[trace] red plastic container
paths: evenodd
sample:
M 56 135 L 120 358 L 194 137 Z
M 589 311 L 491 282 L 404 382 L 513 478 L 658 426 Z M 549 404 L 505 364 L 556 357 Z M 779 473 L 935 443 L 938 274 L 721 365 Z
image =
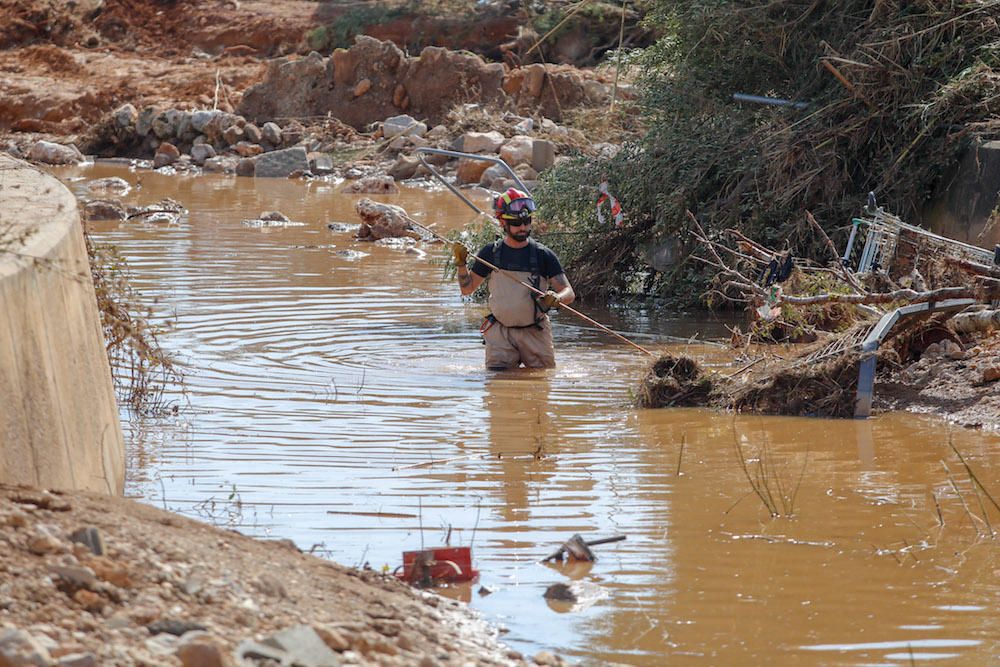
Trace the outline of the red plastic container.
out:
M 403 552 L 403 570 L 396 576 L 411 584 L 421 586 L 431 586 L 449 583 L 457 583 L 471 581 L 478 577 L 479 571 L 472 568 L 470 547 L 442 547 L 418 551 Z

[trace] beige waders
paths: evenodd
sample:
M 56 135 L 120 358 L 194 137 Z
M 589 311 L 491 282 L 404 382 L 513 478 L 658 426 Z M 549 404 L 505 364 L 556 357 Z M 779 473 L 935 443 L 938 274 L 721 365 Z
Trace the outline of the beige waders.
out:
M 522 364 L 529 368 L 555 368 L 555 355 L 550 322 L 548 316 L 536 309 L 533 293 L 524 286 L 495 271 L 489 277 L 489 305 L 492 315 L 484 322 L 481 330 L 486 346 L 486 367 L 493 370 L 515 368 Z M 526 283 L 531 284 L 532 274 L 526 271 L 506 271 Z M 548 280 L 541 277 L 538 289 L 545 292 L 548 288 Z

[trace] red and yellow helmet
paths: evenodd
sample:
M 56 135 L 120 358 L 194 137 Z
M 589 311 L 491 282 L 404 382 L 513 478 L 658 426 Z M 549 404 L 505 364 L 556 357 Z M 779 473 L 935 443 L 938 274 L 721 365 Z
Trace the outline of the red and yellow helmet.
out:
M 521 220 L 531 217 L 532 213 L 536 210 L 536 206 L 532 198 L 527 193 L 512 187 L 496 198 L 494 202 L 495 215 L 501 220 Z

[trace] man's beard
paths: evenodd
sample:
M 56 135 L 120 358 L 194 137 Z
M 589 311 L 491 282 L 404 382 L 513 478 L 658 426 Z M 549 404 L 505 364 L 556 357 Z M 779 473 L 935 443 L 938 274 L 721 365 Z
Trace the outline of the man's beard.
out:
M 529 237 L 531 232 L 530 228 L 522 227 L 516 231 L 510 229 L 509 233 L 512 238 L 518 242 L 522 242 L 526 241 Z

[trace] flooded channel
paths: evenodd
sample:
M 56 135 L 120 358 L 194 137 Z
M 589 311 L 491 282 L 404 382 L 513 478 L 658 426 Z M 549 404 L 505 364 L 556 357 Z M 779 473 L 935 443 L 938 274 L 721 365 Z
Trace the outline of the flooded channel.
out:
M 442 280 L 441 247 L 420 245 L 421 253 L 353 241 L 351 228 L 355 202 L 332 182 L 169 176 L 104 164 L 58 172 L 79 193 L 90 179 L 116 175 L 138 186 L 124 200 L 145 206 L 169 195 L 191 211 L 176 224 L 98 223 L 93 236 L 116 245 L 131 264 L 135 285 L 170 322 L 162 343 L 178 357 L 187 380 L 177 416 L 123 420 L 128 444 L 128 493 L 152 504 L 262 537 L 293 539 L 301 548 L 345 564 L 393 570 L 403 551 L 444 544 L 471 545 L 480 582 L 450 591 L 504 630 L 503 641 L 529 655 L 548 649 L 584 664 L 700 664 L 904 665 L 951 659 L 950 665 L 1000 662 L 1000 631 L 994 619 L 1000 598 L 1000 551 L 990 532 L 1000 527 L 1000 514 L 948 446 L 954 445 L 995 500 L 1000 496 L 1000 437 L 909 415 L 888 415 L 860 422 L 722 415 L 700 410 L 637 410 L 629 396 L 649 362 L 642 354 L 560 313 L 554 326 L 559 367 L 552 371 L 486 373 L 478 333 L 483 306 L 460 299 L 456 284 Z M 580 310 L 627 332 L 652 350 L 692 353 L 707 363 L 728 363 L 724 347 L 678 339 L 721 340 L 727 331 L 704 316 L 612 312 L 581 303 Z M 471 219 L 471 212 L 449 192 L 411 189 L 377 199 L 401 205 L 423 223 L 453 230 Z M 599 559 L 593 566 L 564 568 L 538 562 L 577 532 L 588 540 L 621 534 L 626 540 L 593 548 Z M 268 210 L 279 210 L 302 226 L 259 228 L 241 223 Z M 545 601 L 542 593 L 554 583 L 570 583 L 579 594 L 577 603 Z

